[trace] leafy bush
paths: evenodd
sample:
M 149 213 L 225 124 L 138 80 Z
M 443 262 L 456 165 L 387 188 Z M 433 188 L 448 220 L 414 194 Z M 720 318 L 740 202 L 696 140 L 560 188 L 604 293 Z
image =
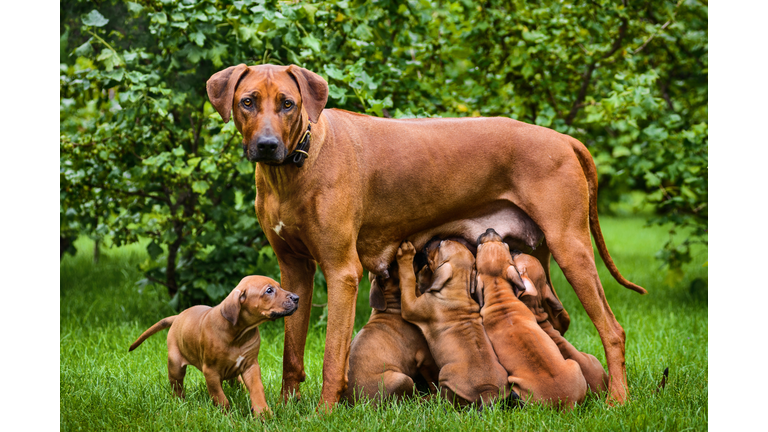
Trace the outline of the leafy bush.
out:
M 164 284 L 181 304 L 218 301 L 244 274 L 257 273 L 278 277 L 276 262 L 257 222 L 254 210 L 253 166 L 241 156 L 240 137 L 232 122 L 224 125 L 207 100 L 204 83 L 215 72 L 234 64 L 297 64 L 323 75 L 330 85 L 329 105 L 379 116 L 508 116 L 570 134 L 588 145 L 599 168 L 601 209 L 637 190 L 655 210 L 651 223 L 671 223 L 670 239 L 658 256 L 674 270 L 690 260 L 689 243 L 707 240 L 707 7 L 695 1 L 615 3 L 603 0 L 570 4 L 546 0 L 534 6 L 522 1 L 442 2 L 424 0 L 363 2 L 346 0 L 311 3 L 245 0 L 192 2 L 167 0 L 130 2 L 61 1 L 61 232 L 63 249 L 78 232 L 121 244 L 146 238 L 150 258 L 142 264 L 147 282 Z M 682 242 L 676 237 L 686 225 L 692 227 Z

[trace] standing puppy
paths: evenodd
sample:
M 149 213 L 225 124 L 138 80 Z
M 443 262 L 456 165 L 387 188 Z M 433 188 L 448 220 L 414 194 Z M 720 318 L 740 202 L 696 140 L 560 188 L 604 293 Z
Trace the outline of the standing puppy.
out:
M 391 277 L 386 279 L 369 273 L 371 284 L 369 301 L 373 310 L 368 322 L 355 337 L 350 348 L 349 371 L 348 375 L 349 386 L 342 396 L 342 400 L 354 402 L 364 397 L 370 398 L 394 396 L 399 397 L 414 395 L 414 380 L 421 375 L 431 384 L 436 382 L 439 371 L 430 352 L 427 342 L 418 327 L 405 321 L 401 315 L 401 295 L 399 285 L 399 281 L 394 270 Z
M 478 238 L 477 267 L 477 291 L 481 304 L 482 322 L 499 360 L 509 375 L 509 381 L 515 391 L 525 400 L 538 401 L 547 405 L 571 408 L 584 400 L 587 388 L 585 379 L 576 361 L 564 359 L 555 343 L 539 326 L 532 312 L 518 299 L 517 294 L 525 291 L 525 286 L 512 262 L 508 246 L 492 228 Z
M 598 392 L 607 390 L 609 377 L 598 359 L 592 355 L 579 351 L 563 337 L 561 329 L 554 327 L 553 323 L 561 322 L 558 318 L 565 311 L 547 282 L 545 273 L 542 265 L 535 257 L 515 251 L 512 257 L 513 263 L 518 272 L 525 287 L 525 291 L 519 298 L 533 313 L 539 326 L 556 344 L 562 356 L 566 359 L 572 359 L 578 363 L 586 380 L 589 390 Z M 552 314 L 559 314 L 553 318 Z
M 427 340 L 430 350 L 439 368 L 439 383 L 443 397 L 462 406 L 479 402 L 484 405 L 500 397 L 505 398 L 509 393 L 507 373 L 500 363 L 483 328 L 478 304 L 470 297 L 470 285 L 474 277 L 473 267 L 474 258 L 469 250 L 458 242 L 444 239 L 439 245 L 436 253 L 429 254 L 429 266 L 433 274 L 433 283 L 420 297 L 416 297 L 416 276 L 413 269 L 414 247 L 410 242 L 404 242 L 397 252 L 402 300 L 402 317 L 419 327 Z
M 244 278 L 222 303 L 214 307 L 200 305 L 189 308 L 177 315 L 165 318 L 148 329 L 130 346 L 129 351 L 133 350 L 149 337 L 162 329 L 170 327 L 167 340 L 169 380 L 177 396 L 184 398 L 183 382 L 187 365 L 192 365 L 203 372 L 209 392 L 215 404 L 225 409 L 229 409 L 230 404 L 222 389 L 222 381 L 237 378 L 240 374 L 249 391 L 253 413 L 259 415 L 265 411 L 271 413 L 266 401 L 258 361 L 258 354 L 260 346 L 260 336 L 257 326 L 263 322 L 290 315 L 296 310 L 299 300 L 298 296 L 282 289 L 275 280 L 261 276 L 249 276 Z

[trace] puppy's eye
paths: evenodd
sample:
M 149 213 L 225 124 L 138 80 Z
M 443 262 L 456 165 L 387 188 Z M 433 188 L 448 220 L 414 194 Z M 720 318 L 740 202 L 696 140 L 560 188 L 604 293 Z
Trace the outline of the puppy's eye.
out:
M 272 294 L 274 291 L 272 287 L 268 287 L 265 292 L 267 294 Z
M 251 107 L 253 102 L 252 103 L 252 99 L 248 98 L 246 98 L 242 100 L 242 104 L 247 107 Z
M 295 104 L 291 101 L 289 100 L 285 100 L 283 104 L 284 109 L 288 110 L 291 109 L 294 105 Z

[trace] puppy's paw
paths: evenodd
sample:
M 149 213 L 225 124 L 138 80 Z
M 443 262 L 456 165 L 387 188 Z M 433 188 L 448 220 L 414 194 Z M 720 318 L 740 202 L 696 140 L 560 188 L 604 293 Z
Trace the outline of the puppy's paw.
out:
M 398 264 L 402 266 L 405 265 L 411 265 L 416 252 L 414 246 L 409 241 L 403 242 L 398 250 L 397 255 Z
M 263 406 L 265 407 L 252 407 L 251 409 L 251 413 L 256 417 L 262 419 L 272 418 L 273 417 L 273 413 L 269 407 L 267 406 Z

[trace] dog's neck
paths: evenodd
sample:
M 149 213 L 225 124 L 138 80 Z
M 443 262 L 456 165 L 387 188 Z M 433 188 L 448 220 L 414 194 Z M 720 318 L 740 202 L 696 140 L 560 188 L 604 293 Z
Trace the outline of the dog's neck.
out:
M 256 164 L 257 176 L 261 177 L 271 193 L 279 196 L 286 196 L 295 195 L 297 188 L 307 189 L 312 183 L 305 178 L 311 175 L 315 168 L 315 164 L 325 142 L 327 126 L 327 118 L 322 113 L 317 122 L 312 125 L 311 136 L 309 143 L 308 156 L 305 160 L 303 166 L 299 167 L 293 164 L 277 165 L 270 165 L 260 162 Z M 298 136 L 292 144 L 293 149 L 306 130 L 310 120 L 304 114 Z

